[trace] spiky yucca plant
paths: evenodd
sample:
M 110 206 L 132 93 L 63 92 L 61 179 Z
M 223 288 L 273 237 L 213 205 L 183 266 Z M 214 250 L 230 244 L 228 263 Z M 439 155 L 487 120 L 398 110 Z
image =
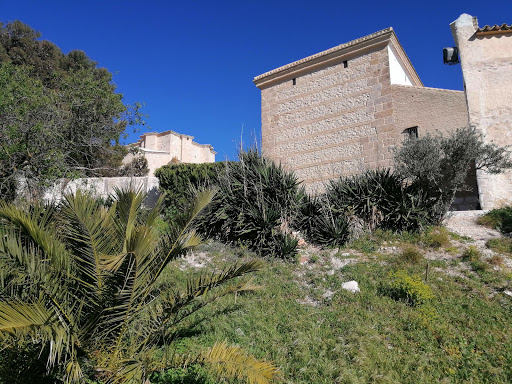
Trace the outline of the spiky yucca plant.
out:
M 93 375 L 106 383 L 149 383 L 150 374 L 157 370 L 193 362 L 213 365 L 220 375 L 231 377 L 246 377 L 249 383 L 267 383 L 278 371 L 272 363 L 258 361 L 240 350 L 221 343 L 195 357 L 176 355 L 172 342 L 178 338 L 178 326 L 193 313 L 222 296 L 255 288 L 250 281 L 232 280 L 259 269 L 262 264 L 254 261 L 232 266 L 217 274 L 213 273 L 190 280 L 185 291 L 181 292 L 162 283 L 159 278 L 171 261 L 181 256 L 191 247 L 199 243 L 200 239 L 191 226 L 192 221 L 212 199 L 213 193 L 208 191 L 200 193 L 192 207 L 161 236 L 154 225 L 161 209 L 162 197 L 152 210 L 143 209 L 144 193 L 127 191 L 117 191 L 112 207 L 105 207 L 89 195 L 79 192 L 66 198 L 59 207 L 35 206 L 24 208 L 0 202 L 0 337 L 4 346 L 15 346 L 22 340 L 38 344 L 47 359 L 48 373 L 60 379 L 55 382 L 74 383 L 83 382 L 86 367 L 93 366 Z
M 349 215 L 353 215 L 362 220 L 370 231 L 379 228 L 397 231 L 410 230 L 418 230 L 424 226 L 432 223 L 434 219 L 431 214 L 433 202 L 418 185 L 405 184 L 401 175 L 388 169 L 376 169 L 367 171 L 362 174 L 330 181 L 327 188 L 324 198 L 335 212 L 342 212 Z
M 207 235 L 228 242 L 236 244 L 241 242 L 247 245 L 258 254 L 264 256 L 273 256 L 283 258 L 292 258 L 296 255 L 297 240 L 291 236 L 291 230 L 301 205 L 304 193 L 296 176 L 262 155 L 257 149 L 251 149 L 238 153 L 239 161 L 229 163 L 217 177 L 216 183 L 219 191 L 214 201 L 200 221 L 200 230 Z

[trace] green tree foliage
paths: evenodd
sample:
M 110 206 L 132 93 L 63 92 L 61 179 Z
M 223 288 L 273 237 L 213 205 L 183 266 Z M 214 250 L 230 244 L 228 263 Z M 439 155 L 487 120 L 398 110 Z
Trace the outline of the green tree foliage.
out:
M 169 164 L 156 170 L 155 175 L 159 180 L 159 190 L 165 193 L 165 197 L 166 217 L 170 220 L 178 214 L 190 201 L 191 196 L 199 189 L 217 184 L 219 175 L 226 170 L 227 162 L 219 162 L 215 163 L 209 163 L 189 164 L 185 163 L 173 164 Z
M 182 324 L 189 316 L 222 296 L 255 289 L 251 281 L 241 281 L 237 278 L 260 268 L 262 262 L 252 261 L 230 266 L 220 272 L 191 277 L 183 291 L 159 278 L 171 266 L 170 262 L 201 241 L 190 224 L 213 198 L 211 191 L 201 192 L 187 211 L 163 233 L 154 226 L 161 210 L 162 197 L 152 210 L 141 209 L 145 194 L 129 191 L 118 191 L 113 205 L 107 208 L 88 195 L 80 192 L 66 197 L 62 206 L 54 207 L 38 205 L 24 208 L 0 201 L 0 337 L 3 350 L 18 351 L 21 345 L 21 356 L 32 356 L 33 345 L 40 349 L 40 359 L 46 359 L 47 372 L 56 382 L 73 383 L 83 382 L 87 372 L 94 378 L 105 383 L 148 383 L 151 372 L 188 363 L 206 364 L 223 377 L 247 377 L 251 383 L 267 383 L 278 370 L 270 363 L 259 361 L 237 348 L 220 343 L 196 356 L 175 354 L 174 342 L 183 334 Z M 13 382 L 27 382 L 28 377 L 24 376 Z M 28 372 L 39 372 L 33 366 Z
M 45 180 L 63 176 L 66 172 L 65 161 L 63 151 L 59 149 L 64 143 L 55 127 L 63 124 L 63 112 L 58 108 L 57 95 L 52 91 L 44 87 L 40 80 L 30 77 L 27 67 L 17 67 L 10 64 L 0 63 L 0 128 L 0 141 L 2 148 L 0 152 L 0 191 L 4 197 L 13 198 L 15 191 L 17 178 L 21 176 L 38 184 Z M 28 187 L 32 187 L 35 183 L 30 183 Z
M 139 177 L 146 176 L 149 172 L 147 158 L 143 156 L 138 156 L 134 157 L 131 161 L 123 166 L 120 170 L 116 172 L 118 176 L 122 176 Z
M 0 101 L 0 138 L 4 146 L 0 160 L 2 191 L 3 195 L 12 190 L 13 180 L 23 179 L 36 186 L 61 176 L 96 176 L 109 175 L 120 166 L 126 151 L 118 142 L 128 125 L 143 123 L 138 104 L 132 107 L 123 104 L 122 95 L 116 92 L 111 73 L 106 68 L 100 68 L 83 51 L 73 51 L 65 54 L 51 42 L 40 40 L 40 33 L 19 21 L 0 25 L 0 78 L 2 93 Z M 54 159 L 53 166 L 48 165 L 48 159 Z M 36 176 L 35 168 L 41 170 Z
M 475 164 L 476 169 L 496 174 L 512 167 L 509 149 L 505 147 L 500 147 L 493 143 L 485 143 L 482 134 L 478 133 L 472 126 L 459 129 L 447 136 L 428 134 L 417 139 L 405 141 L 402 147 L 395 152 L 395 167 L 398 173 L 410 183 L 417 185 L 428 194 L 429 198 L 436 199 L 436 213 L 440 221 L 444 217 L 453 202 L 456 192 L 467 189 L 465 181 L 472 162 Z

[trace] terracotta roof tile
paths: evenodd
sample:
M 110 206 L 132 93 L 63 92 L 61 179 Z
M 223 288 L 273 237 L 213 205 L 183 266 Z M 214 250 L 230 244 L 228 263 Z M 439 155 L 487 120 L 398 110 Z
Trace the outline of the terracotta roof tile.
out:
M 505 22 L 504 24 L 491 26 L 487 25 L 483 27 L 476 30 L 476 33 L 495 32 L 499 32 L 504 33 L 511 32 L 512 34 L 512 25 L 507 25 Z

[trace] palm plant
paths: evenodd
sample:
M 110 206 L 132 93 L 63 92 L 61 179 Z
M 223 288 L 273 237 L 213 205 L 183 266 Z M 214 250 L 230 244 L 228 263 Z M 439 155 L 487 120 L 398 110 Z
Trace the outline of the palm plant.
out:
M 203 275 L 189 281 L 183 292 L 161 281 L 160 277 L 172 261 L 200 242 L 200 238 L 192 228 L 192 222 L 214 196 L 210 190 L 199 193 L 194 204 L 175 221 L 163 235 L 154 226 L 161 210 L 162 197 L 152 210 L 143 209 L 144 194 L 136 191 L 117 190 L 112 207 L 105 207 L 89 195 L 81 192 L 68 196 L 60 206 L 35 206 L 22 208 L 0 201 L 0 337 L 5 345 L 16 345 L 22 340 L 31 340 L 41 346 L 41 353 L 47 357 L 47 371 L 65 383 L 75 383 L 84 381 L 86 367 L 92 366 L 94 376 L 106 383 L 149 383 L 150 374 L 157 370 L 191 362 L 211 364 L 219 374 L 229 377 L 247 377 L 249 383 L 266 383 L 278 372 L 274 365 L 246 355 L 241 350 L 222 343 L 196 356 L 178 355 L 172 345 L 179 336 L 179 326 L 195 312 L 222 296 L 255 288 L 251 281 L 232 280 L 261 268 L 260 262 L 252 261 L 232 266 L 216 274 Z

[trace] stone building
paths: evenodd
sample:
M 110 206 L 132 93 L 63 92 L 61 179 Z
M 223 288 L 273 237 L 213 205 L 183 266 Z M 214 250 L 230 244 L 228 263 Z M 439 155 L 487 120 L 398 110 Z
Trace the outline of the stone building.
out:
M 341 176 L 352 175 L 371 168 L 392 166 L 392 149 L 405 139 L 437 130 L 447 131 L 466 126 L 469 122 L 464 92 L 424 87 L 419 77 L 398 40 L 392 28 L 388 28 L 283 66 L 256 77 L 253 81 L 261 91 L 262 113 L 262 149 L 264 154 L 294 171 L 310 191 L 321 191 L 326 181 Z M 475 206 L 478 202 L 474 196 L 466 196 L 469 203 Z
M 150 132 L 141 136 L 137 142 L 129 145 L 138 147 L 148 161 L 149 176 L 153 176 L 155 170 L 171 162 L 182 163 L 206 163 L 215 162 L 215 157 L 216 153 L 211 145 L 207 144 L 199 144 L 193 141 L 194 137 L 182 134 L 170 130 L 160 133 Z M 128 163 L 133 159 L 133 155 L 129 154 L 125 158 L 123 162 Z
M 479 28 L 477 18 L 467 14 L 463 14 L 450 25 L 454 39 L 459 51 L 470 123 L 483 133 L 486 140 L 495 142 L 500 145 L 512 145 L 512 25 L 505 24 Z M 480 203 L 483 209 L 490 209 L 505 203 L 512 203 L 512 173 L 508 172 L 498 175 L 491 175 L 477 170 Z

